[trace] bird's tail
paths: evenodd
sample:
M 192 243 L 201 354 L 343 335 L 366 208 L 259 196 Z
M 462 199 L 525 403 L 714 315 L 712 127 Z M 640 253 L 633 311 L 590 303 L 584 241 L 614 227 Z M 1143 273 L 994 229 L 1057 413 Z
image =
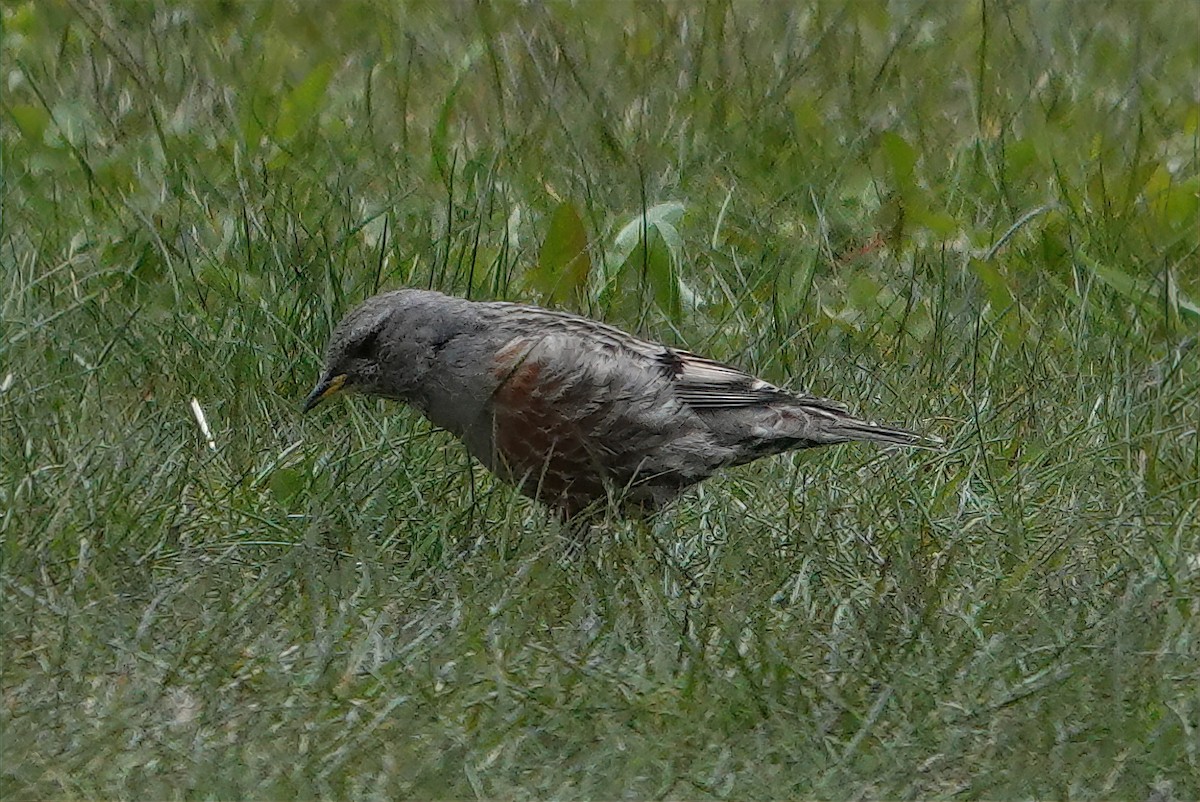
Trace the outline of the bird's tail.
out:
M 941 438 L 898 427 L 884 425 L 853 415 L 842 404 L 817 397 L 795 395 L 760 407 L 716 410 L 707 414 L 706 419 L 713 434 L 734 453 L 731 464 L 744 464 L 763 457 L 795 450 L 814 448 L 856 441 L 861 441 L 932 450 L 943 450 L 944 442 Z
M 830 437 L 829 443 L 856 441 L 864 441 L 934 450 L 941 450 L 944 446 L 944 440 L 936 436 L 923 434 L 902 428 L 883 425 L 867 420 L 845 415 L 841 420 L 825 422 L 820 428 L 823 434 Z
M 944 442 L 941 438 L 898 427 L 885 425 L 856 416 L 839 403 L 810 396 L 795 396 L 790 404 L 778 410 L 785 414 L 777 422 L 779 435 L 797 439 L 796 447 L 830 445 L 854 441 L 862 441 L 935 450 L 943 448 Z

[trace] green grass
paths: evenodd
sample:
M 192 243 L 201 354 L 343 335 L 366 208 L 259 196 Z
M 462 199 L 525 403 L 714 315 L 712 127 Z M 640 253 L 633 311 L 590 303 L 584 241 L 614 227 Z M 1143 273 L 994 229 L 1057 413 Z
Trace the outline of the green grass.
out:
M 1200 796 L 1200 348 L 1200 101 L 1196 3 L 563 3 L 164 3 L 63 1 L 4 4 L 0 261 L 0 636 L 3 641 L 0 792 L 7 798 L 784 797 L 1126 798 Z M 384 286 L 558 303 L 946 437 L 945 454 L 841 447 L 733 469 L 682 500 L 650 530 L 610 521 L 572 558 L 546 515 L 469 463 L 463 448 L 404 409 L 358 398 L 299 416 L 330 327 L 349 306 Z M 213 430 L 211 449 L 191 412 L 195 398 Z

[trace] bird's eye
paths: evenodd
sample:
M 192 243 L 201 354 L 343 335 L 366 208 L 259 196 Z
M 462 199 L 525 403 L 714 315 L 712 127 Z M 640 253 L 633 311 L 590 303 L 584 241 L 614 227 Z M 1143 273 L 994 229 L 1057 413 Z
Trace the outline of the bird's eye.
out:
M 353 359 L 372 359 L 376 356 L 378 341 L 378 332 L 374 331 L 350 345 L 347 351 L 347 356 Z

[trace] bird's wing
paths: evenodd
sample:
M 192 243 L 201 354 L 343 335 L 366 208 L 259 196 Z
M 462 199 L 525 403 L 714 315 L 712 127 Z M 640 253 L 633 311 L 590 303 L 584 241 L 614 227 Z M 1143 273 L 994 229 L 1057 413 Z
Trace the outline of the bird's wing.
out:
M 522 319 L 535 327 L 540 324 L 548 331 L 573 337 L 579 349 L 602 355 L 619 355 L 642 368 L 669 380 L 679 401 L 694 410 L 709 410 L 759 406 L 781 401 L 811 409 L 819 415 L 826 413 L 845 413 L 848 409 L 840 403 L 799 392 L 785 390 L 729 365 L 688 352 L 636 337 L 618 328 L 573 314 L 514 304 L 496 303 L 491 307 L 503 309 L 508 319 Z
M 659 345 L 655 361 L 674 383 L 677 397 L 690 407 L 697 410 L 760 406 L 781 402 L 792 404 L 800 403 L 807 407 L 837 413 L 845 412 L 846 408 L 837 402 L 783 389 L 736 368 L 692 353 Z
M 676 395 L 683 403 L 709 420 L 731 416 L 750 428 L 763 425 L 770 433 L 765 448 L 751 449 L 747 456 L 752 459 L 767 453 L 817 445 L 862 440 L 934 449 L 943 445 L 940 438 L 924 435 L 901 428 L 882 425 L 852 414 L 846 406 L 828 399 L 786 391 L 730 366 L 689 353 L 667 348 L 658 359 L 674 377 Z

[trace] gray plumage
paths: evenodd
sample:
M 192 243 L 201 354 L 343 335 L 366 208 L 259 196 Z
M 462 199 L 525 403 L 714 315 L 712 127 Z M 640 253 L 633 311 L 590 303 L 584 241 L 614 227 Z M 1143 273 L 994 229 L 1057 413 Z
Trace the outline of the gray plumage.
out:
M 904 429 L 879 425 L 853 415 L 836 402 L 782 389 L 730 366 L 688 352 L 638 338 L 612 326 L 569 313 L 504 302 L 474 302 L 430 291 L 399 290 L 372 297 L 348 314 L 333 331 L 318 384 L 305 402 L 306 411 L 339 390 L 353 390 L 408 403 L 465 443 L 470 453 L 506 481 L 569 517 L 613 498 L 622 509 L 655 510 L 719 469 L 792 450 L 859 440 L 927 448 L 941 442 Z

